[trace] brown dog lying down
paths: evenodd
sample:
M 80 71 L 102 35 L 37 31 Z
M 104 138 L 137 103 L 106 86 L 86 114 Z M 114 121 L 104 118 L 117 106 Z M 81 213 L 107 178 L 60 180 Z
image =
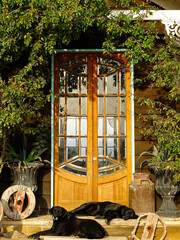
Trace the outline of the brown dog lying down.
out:
M 121 218 L 125 220 L 132 219 L 137 219 L 138 217 L 133 209 L 128 207 L 127 206 L 116 203 L 105 201 L 107 202 L 91 202 L 85 203 L 71 211 L 69 212 L 77 215 L 86 215 L 95 216 L 95 218 L 100 219 L 106 219 L 106 223 L 109 224 L 112 219 L 115 218 Z
M 97 222 L 95 220 L 87 219 L 82 219 L 76 218 L 74 214 L 67 212 L 64 208 L 57 206 L 50 208 L 50 212 L 53 216 L 53 225 L 51 229 L 49 230 L 39 232 L 29 236 L 29 238 L 33 238 L 38 239 L 41 235 L 56 236 L 77 236 L 81 238 L 96 239 L 103 238 L 105 235 L 105 231 L 101 225 Z

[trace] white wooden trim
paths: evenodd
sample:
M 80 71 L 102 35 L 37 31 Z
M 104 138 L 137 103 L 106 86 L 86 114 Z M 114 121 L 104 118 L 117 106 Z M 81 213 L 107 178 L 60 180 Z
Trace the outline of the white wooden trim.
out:
M 179 39 L 180 37 L 180 10 L 151 10 L 150 13 L 146 10 L 141 10 L 139 14 L 134 13 L 133 17 L 135 18 L 139 16 L 140 15 L 142 16 L 144 20 L 150 20 L 157 21 L 161 21 L 165 26 L 166 31 L 168 35 L 171 34 L 175 36 Z M 130 14 L 133 12 L 130 10 L 112 10 L 111 13 L 110 17 L 115 16 L 116 16 L 120 13 L 123 12 L 126 14 Z

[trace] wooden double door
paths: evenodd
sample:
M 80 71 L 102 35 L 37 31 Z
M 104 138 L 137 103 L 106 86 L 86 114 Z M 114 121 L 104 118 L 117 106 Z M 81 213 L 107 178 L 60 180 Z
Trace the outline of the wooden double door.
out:
M 92 201 L 112 201 L 127 205 L 129 204 L 129 184 L 131 180 L 131 113 L 130 72 L 127 66 L 126 60 L 121 53 L 116 53 L 109 56 L 99 53 L 72 53 L 56 53 L 54 59 L 54 87 L 56 97 L 54 103 L 54 205 L 59 205 L 64 207 L 69 210 L 74 208 L 85 202 Z

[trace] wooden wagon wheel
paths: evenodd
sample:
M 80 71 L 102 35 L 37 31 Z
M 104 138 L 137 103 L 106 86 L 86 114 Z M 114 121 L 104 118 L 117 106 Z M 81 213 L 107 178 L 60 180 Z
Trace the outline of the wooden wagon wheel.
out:
M 1 199 L 4 211 L 5 214 L 10 218 L 15 220 L 19 220 L 24 219 L 31 215 L 35 208 L 36 200 L 34 194 L 31 190 L 31 189 L 25 186 L 21 185 L 15 185 L 6 189 L 2 195 Z
M 139 238 L 135 235 L 141 219 L 145 217 L 148 217 L 146 218 L 146 222 L 145 224 L 143 233 L 141 237 L 141 240 L 153 240 L 154 238 L 154 236 L 157 226 L 159 220 L 162 225 L 164 230 L 163 235 L 160 239 L 161 240 L 165 239 L 165 237 L 167 233 L 166 226 L 164 222 L 159 218 L 159 216 L 153 213 L 149 213 L 149 214 L 142 215 L 137 219 L 137 223 L 132 232 L 132 238 L 136 240 L 139 240 Z
M 2 226 L 3 222 L 4 214 L 3 207 L 1 201 L 0 202 L 0 228 Z

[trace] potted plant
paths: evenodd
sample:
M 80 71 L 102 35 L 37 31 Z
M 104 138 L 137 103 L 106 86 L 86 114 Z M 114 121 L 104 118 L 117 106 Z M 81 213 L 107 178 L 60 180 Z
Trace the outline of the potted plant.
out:
M 149 158 L 142 161 L 140 166 L 142 170 L 144 165 L 148 163 L 148 167 L 150 171 L 152 171 L 155 175 L 155 190 L 161 195 L 162 199 L 162 204 L 159 209 L 156 213 L 160 216 L 165 217 L 179 217 L 180 213 L 174 202 L 175 195 L 180 189 L 179 181 L 180 173 L 180 143 L 179 139 L 175 139 L 176 135 L 174 133 L 174 137 L 166 139 L 166 133 L 163 138 L 158 138 L 157 146 L 153 146 L 153 150 L 152 153 L 148 152 L 144 152 L 140 154 L 139 158 L 144 155 L 149 155 L 153 157 L 150 160 Z
M 27 154 L 27 139 L 25 135 L 23 135 L 23 147 L 18 154 L 15 150 L 10 144 L 8 144 L 6 150 L 3 163 L 6 163 L 9 168 L 11 168 L 13 175 L 14 178 L 13 185 L 24 185 L 28 187 L 34 192 L 37 190 L 37 175 L 40 168 L 44 166 L 44 162 L 50 162 L 47 160 L 42 160 L 41 156 L 47 149 L 48 148 L 39 149 L 36 147 L 31 150 L 29 154 Z

